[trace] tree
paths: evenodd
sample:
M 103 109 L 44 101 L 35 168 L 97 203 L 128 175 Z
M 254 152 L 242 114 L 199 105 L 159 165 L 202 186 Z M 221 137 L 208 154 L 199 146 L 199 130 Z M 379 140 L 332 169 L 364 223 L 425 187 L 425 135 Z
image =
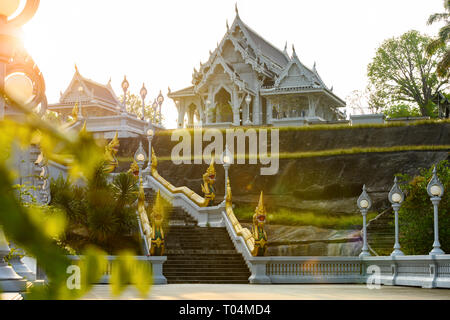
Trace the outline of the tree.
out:
M 438 37 L 428 44 L 427 49 L 427 53 L 431 55 L 435 54 L 438 49 L 444 49 L 445 51 L 444 55 L 439 59 L 437 66 L 437 75 L 444 78 L 449 75 L 450 63 L 450 50 L 448 46 L 450 39 L 450 0 L 444 0 L 444 6 L 445 12 L 441 13 L 436 13 L 430 16 L 428 20 L 428 24 L 430 25 L 437 22 L 444 21 L 445 25 L 441 28 L 438 34 Z
M 391 106 L 401 104 L 405 104 L 418 107 L 422 116 L 436 116 L 436 107 L 432 100 L 439 91 L 448 89 L 449 77 L 439 78 L 436 73 L 438 62 L 445 55 L 445 50 L 441 47 L 436 49 L 435 53 L 430 56 L 426 51 L 427 46 L 432 42 L 431 38 L 421 34 L 417 31 L 412 30 L 399 37 L 386 40 L 378 49 L 372 62 L 368 65 L 369 89 L 370 93 L 369 104 L 374 107 L 379 106 L 382 110 Z
M 424 255 L 431 251 L 434 239 L 434 219 L 433 206 L 427 191 L 427 186 L 432 176 L 433 167 L 428 169 L 422 169 L 419 175 L 413 178 L 407 175 L 400 175 L 401 182 L 405 183 L 402 187 L 406 194 L 406 198 L 399 212 L 400 236 L 400 243 L 405 254 L 414 255 Z M 446 190 L 450 190 L 450 165 L 448 161 L 442 161 L 437 166 L 438 177 L 443 185 L 445 191 L 439 206 L 439 235 L 441 246 L 445 253 L 450 251 L 450 217 L 449 213 L 450 205 L 450 193 Z
M 127 92 L 127 105 L 126 107 L 128 112 L 134 114 L 141 119 L 142 115 L 142 101 L 141 97 L 138 96 L 129 92 Z M 144 111 L 145 111 L 144 118 L 146 120 L 151 120 L 151 122 L 158 122 L 155 120 L 159 120 L 157 113 L 157 110 L 153 110 L 155 109 L 150 105 L 146 105 Z M 119 98 L 120 102 L 123 103 L 123 96 L 122 94 Z
M 415 108 L 405 104 L 398 104 L 400 105 L 395 105 L 387 108 L 384 110 L 384 114 L 389 118 L 393 118 L 412 117 L 416 117 L 420 116 L 420 110 L 417 108 Z

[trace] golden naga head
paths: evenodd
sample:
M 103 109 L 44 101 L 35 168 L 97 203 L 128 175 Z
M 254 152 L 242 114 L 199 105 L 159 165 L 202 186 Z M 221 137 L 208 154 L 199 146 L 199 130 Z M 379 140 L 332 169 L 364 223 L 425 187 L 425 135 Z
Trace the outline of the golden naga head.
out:
M 204 183 L 205 182 L 209 184 L 213 184 L 215 182 L 216 174 L 215 168 L 214 165 L 214 155 L 211 160 L 210 166 L 208 168 L 206 172 L 203 176 Z
M 120 145 L 120 142 L 118 138 L 118 133 L 117 131 L 114 137 L 111 141 L 107 146 L 107 150 L 112 152 L 115 156 L 118 153 Z
M 72 110 L 72 114 L 71 115 L 74 122 L 78 121 L 78 114 L 79 112 L 78 103 L 76 103 L 73 108 Z
M 138 176 L 139 174 L 139 167 L 137 163 L 135 162 L 137 161 L 133 161 L 133 163 L 131 163 L 130 168 L 128 172 L 132 173 L 133 175 Z
M 159 226 L 162 224 L 164 217 L 164 208 L 159 189 L 158 191 L 155 199 L 155 203 L 152 210 L 152 218 L 154 223 L 158 226 Z
M 156 155 L 154 150 L 152 146 L 151 162 L 151 166 L 152 172 L 157 170 L 157 167 L 158 163 Z
M 256 226 L 262 227 L 265 225 L 266 219 L 266 210 L 264 205 L 263 192 L 261 192 L 261 193 L 258 205 L 255 210 L 255 214 L 253 216 L 253 224 Z

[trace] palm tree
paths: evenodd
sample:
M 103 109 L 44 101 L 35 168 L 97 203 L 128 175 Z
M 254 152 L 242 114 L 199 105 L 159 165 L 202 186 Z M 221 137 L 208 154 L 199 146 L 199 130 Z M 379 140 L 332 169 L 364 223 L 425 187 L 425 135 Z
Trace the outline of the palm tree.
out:
M 449 73 L 450 65 L 450 49 L 448 45 L 450 38 L 450 0 L 444 0 L 444 6 L 445 12 L 441 13 L 436 13 L 430 16 L 428 20 L 428 25 L 430 25 L 437 22 L 444 21 L 445 25 L 441 28 L 438 34 L 438 37 L 428 45 L 427 50 L 428 54 L 432 55 L 440 48 L 445 48 L 445 53 L 440 60 L 437 67 L 437 72 L 438 76 L 442 77 L 446 77 Z

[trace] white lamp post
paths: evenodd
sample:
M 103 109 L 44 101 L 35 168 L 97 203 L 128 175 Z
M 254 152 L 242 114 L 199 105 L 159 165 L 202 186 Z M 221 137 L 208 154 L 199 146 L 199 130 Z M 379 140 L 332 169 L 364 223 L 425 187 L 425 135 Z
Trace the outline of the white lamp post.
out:
M 141 119 L 144 120 L 145 120 L 145 99 L 147 94 L 147 90 L 145 86 L 145 84 L 143 84 L 142 89 L 141 87 L 140 93 L 142 101 L 142 115 Z
M 225 193 L 224 198 L 226 201 L 227 193 L 227 187 L 228 175 L 228 171 L 231 165 L 232 161 L 232 155 L 228 148 L 228 145 L 226 145 L 225 150 L 222 156 L 222 160 L 225 172 Z
M 161 91 L 160 90 L 159 96 L 158 94 L 157 100 L 159 108 L 159 124 L 162 125 L 162 113 L 161 108 L 164 101 L 164 98 Z
M 152 140 L 154 136 L 154 131 L 150 128 L 150 124 L 149 127 L 146 133 L 149 145 L 148 143 L 148 160 L 146 170 L 145 168 L 144 173 L 150 173 L 151 171 L 151 166 L 152 148 Z
M 401 204 L 404 200 L 404 194 L 398 185 L 398 181 L 396 176 L 394 180 L 394 185 L 390 191 L 388 198 L 392 205 L 395 215 L 395 239 L 394 250 L 391 254 L 391 256 L 402 256 L 405 254 L 400 250 L 399 237 L 398 212 L 401 206 Z
M 138 165 L 139 169 L 139 178 L 142 178 L 142 169 L 144 165 L 147 160 L 147 155 L 142 145 L 142 142 L 140 141 L 139 147 L 135 153 L 134 155 L 134 159 Z
M 153 115 L 152 123 L 158 124 L 157 123 L 159 122 L 157 121 L 158 115 L 158 104 L 156 99 L 155 99 L 152 105 Z
M 250 119 L 250 106 L 251 100 L 252 100 L 250 95 L 248 94 L 246 95 L 245 101 L 247 105 L 247 109 L 246 122 L 245 120 L 244 125 L 249 126 L 247 125 L 252 125 L 252 123 Z
M 371 207 L 372 205 L 372 201 L 366 191 L 366 187 L 364 184 L 363 189 L 363 191 L 359 198 L 358 197 L 357 205 L 360 210 L 363 217 L 363 246 L 362 251 L 359 257 L 369 256 L 371 255 L 368 249 L 367 240 L 367 233 L 366 218 L 368 211 Z
M 439 236 L 438 219 L 438 207 L 442 197 L 444 193 L 444 187 L 438 178 L 436 166 L 435 165 L 433 172 L 433 176 L 429 183 L 427 187 L 427 191 L 431 199 L 434 209 L 434 239 L 433 248 L 429 255 L 442 255 L 446 253 L 440 248 Z
M 126 76 L 124 76 L 124 79 L 122 83 L 122 87 L 124 94 L 124 98 L 122 108 L 122 114 L 127 114 L 126 108 L 127 96 L 127 91 L 129 87 L 129 83 L 126 78 Z

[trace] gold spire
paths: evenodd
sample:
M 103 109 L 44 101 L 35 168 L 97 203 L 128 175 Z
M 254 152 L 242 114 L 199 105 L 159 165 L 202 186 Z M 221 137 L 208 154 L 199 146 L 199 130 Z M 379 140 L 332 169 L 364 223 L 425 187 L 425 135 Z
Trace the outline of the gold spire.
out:
M 112 141 L 111 140 L 112 144 L 113 145 L 118 145 L 119 143 L 118 134 L 117 130 L 116 133 Z
M 214 163 L 215 165 L 215 159 L 213 155 L 211 161 L 209 168 L 208 166 L 208 168 L 206 172 L 208 175 L 209 176 L 215 176 L 216 173 Z
M 151 162 L 151 166 L 152 170 L 156 171 L 158 163 L 156 155 L 154 150 L 152 146 Z
M 86 120 L 85 120 L 81 130 L 80 129 L 80 133 L 84 134 L 87 133 L 87 129 L 86 128 L 87 124 Z
M 266 215 L 266 210 L 264 204 L 264 200 L 263 191 L 261 191 L 261 192 L 258 205 L 256 208 L 255 213 L 261 215 Z
M 160 191 L 159 189 L 156 195 L 155 203 L 152 210 L 152 214 L 154 219 L 158 220 L 162 220 L 164 215 L 164 207 L 162 203 L 161 194 L 160 196 Z

